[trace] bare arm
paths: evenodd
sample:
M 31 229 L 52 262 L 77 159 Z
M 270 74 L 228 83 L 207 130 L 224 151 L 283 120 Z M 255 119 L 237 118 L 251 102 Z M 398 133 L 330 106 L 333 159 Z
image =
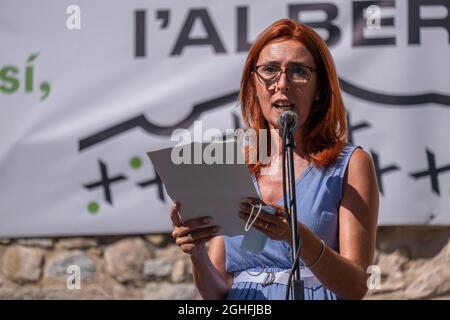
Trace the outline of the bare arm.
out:
M 171 218 L 173 226 L 172 236 L 177 244 L 185 253 L 190 255 L 195 283 L 201 295 L 205 299 L 224 299 L 233 282 L 232 275 L 225 270 L 225 249 L 223 237 L 216 236 L 219 229 L 217 226 L 203 227 L 209 223 L 209 217 L 203 217 L 183 222 L 180 218 L 178 214 L 181 204 L 177 202 L 171 207 Z M 210 241 L 209 256 L 205 245 L 206 241 Z
M 225 268 L 225 251 L 224 240 L 222 236 L 218 236 L 211 239 L 209 249 L 209 254 L 204 250 L 195 255 L 191 255 L 191 259 L 193 268 L 193 274 L 195 283 L 200 293 L 204 299 L 224 299 L 226 296 L 233 283 L 233 279 L 232 274 L 228 273 Z
M 357 148 L 352 155 L 344 181 L 343 196 L 339 210 L 339 232 L 340 254 L 326 246 L 324 254 L 321 260 L 312 270 L 318 279 L 329 289 L 344 299 L 362 299 L 367 292 L 367 279 L 369 275 L 366 272 L 367 268 L 372 262 L 374 253 L 376 237 L 376 228 L 378 215 L 379 201 L 378 187 L 375 172 L 371 158 L 365 151 Z M 321 247 L 320 239 L 305 226 L 301 224 L 301 231 L 303 243 L 301 258 L 307 265 L 313 263 L 318 257 Z

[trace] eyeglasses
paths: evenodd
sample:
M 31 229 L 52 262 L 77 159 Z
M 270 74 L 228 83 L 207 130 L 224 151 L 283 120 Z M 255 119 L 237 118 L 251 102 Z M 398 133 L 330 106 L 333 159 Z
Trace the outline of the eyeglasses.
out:
M 295 85 L 303 85 L 307 83 L 310 79 L 313 72 L 319 72 L 314 68 L 309 66 L 298 64 L 289 67 L 285 69 L 275 65 L 269 64 L 255 66 L 254 70 L 257 74 L 258 78 L 266 85 L 270 85 L 278 81 L 284 71 L 289 82 Z

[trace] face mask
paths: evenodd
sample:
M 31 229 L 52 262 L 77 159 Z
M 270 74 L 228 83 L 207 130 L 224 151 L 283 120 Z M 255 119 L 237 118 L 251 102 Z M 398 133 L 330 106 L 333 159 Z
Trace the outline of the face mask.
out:
M 263 233 L 255 228 L 252 228 L 253 223 L 255 222 L 259 215 L 262 210 L 270 214 L 275 214 L 276 209 L 270 206 L 262 206 L 260 203 L 257 207 L 252 205 L 252 210 L 249 217 L 244 230 L 244 237 L 242 241 L 241 248 L 242 250 L 246 250 L 258 254 L 263 250 L 268 239 L 268 237 Z M 257 208 L 258 210 L 252 221 L 253 212 Z

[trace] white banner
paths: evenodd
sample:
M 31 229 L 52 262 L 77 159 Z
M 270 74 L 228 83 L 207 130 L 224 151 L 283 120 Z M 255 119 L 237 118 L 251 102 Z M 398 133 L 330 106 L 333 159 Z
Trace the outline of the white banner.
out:
M 168 211 L 170 202 L 145 153 L 168 144 L 175 128 L 192 128 L 194 120 L 203 120 L 203 128 L 238 128 L 240 116 L 236 101 L 243 65 L 250 44 L 262 30 L 276 20 L 288 17 L 310 24 L 327 40 L 335 60 L 348 113 L 351 141 L 372 154 L 379 179 L 381 204 L 379 221 L 381 225 L 412 224 L 450 224 L 450 87 L 450 2 L 445 0 L 375 1 L 191 1 L 46 1 L 0 0 L 0 137 L 0 237 L 29 236 L 116 234 L 162 232 L 170 230 Z

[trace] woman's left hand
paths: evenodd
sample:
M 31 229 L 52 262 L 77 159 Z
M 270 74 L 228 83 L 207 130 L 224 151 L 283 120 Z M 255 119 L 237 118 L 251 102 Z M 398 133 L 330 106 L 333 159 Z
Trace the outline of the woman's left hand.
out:
M 292 243 L 291 234 L 291 229 L 288 221 L 285 216 L 284 208 L 274 203 L 266 203 L 260 199 L 254 198 L 246 198 L 245 201 L 240 203 L 239 217 L 247 222 L 252 209 L 252 205 L 256 206 L 253 210 L 252 221 L 258 210 L 258 205 L 261 204 L 262 206 L 269 205 L 276 209 L 275 215 L 265 212 L 262 208 L 258 217 L 255 221 L 252 226 L 263 233 L 271 239 L 285 241 L 289 243 Z

